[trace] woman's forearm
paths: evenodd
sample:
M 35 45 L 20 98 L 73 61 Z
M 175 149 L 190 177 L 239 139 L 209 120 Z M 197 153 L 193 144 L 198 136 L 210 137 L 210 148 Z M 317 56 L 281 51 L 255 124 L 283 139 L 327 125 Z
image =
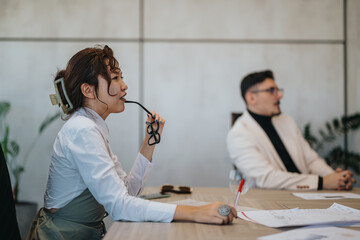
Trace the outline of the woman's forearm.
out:
M 152 158 L 155 147 L 155 145 L 150 146 L 148 143 L 146 137 L 143 141 L 143 142 L 140 149 L 140 153 L 151 162 L 152 162 Z
M 229 205 L 231 212 L 228 216 L 223 216 L 219 214 L 218 210 L 221 205 L 224 205 L 224 203 L 218 202 L 213 203 L 201 206 L 188 206 L 178 205 L 176 208 L 173 220 L 176 221 L 190 221 L 203 223 L 222 224 L 227 224 L 232 222 L 234 217 L 237 217 L 237 213 L 235 209 Z

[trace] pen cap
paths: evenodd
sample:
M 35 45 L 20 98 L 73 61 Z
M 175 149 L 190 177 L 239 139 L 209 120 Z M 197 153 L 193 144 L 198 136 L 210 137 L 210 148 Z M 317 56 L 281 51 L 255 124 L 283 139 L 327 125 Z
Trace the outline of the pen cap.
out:
M 242 192 L 243 184 L 244 186 L 245 180 L 243 179 L 241 179 L 239 186 L 238 192 Z

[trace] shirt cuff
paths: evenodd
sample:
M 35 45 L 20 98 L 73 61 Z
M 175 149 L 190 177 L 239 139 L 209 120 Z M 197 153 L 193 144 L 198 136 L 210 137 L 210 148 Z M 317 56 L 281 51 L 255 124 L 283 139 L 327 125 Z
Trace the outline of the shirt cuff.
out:
M 323 177 L 319 176 L 318 179 L 318 186 L 317 190 L 322 190 L 323 188 Z
M 143 165 L 147 166 L 151 166 L 154 164 L 151 162 L 144 156 L 139 152 L 138 154 L 138 158 Z
M 175 212 L 177 205 L 173 204 L 164 203 L 156 202 L 151 201 L 147 209 L 145 217 L 145 221 L 160 222 L 170 222 L 173 220 Z

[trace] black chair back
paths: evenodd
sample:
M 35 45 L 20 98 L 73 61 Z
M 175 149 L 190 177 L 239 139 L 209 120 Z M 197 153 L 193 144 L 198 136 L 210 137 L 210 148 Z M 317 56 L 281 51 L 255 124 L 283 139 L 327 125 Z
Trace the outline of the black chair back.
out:
M 236 120 L 241 116 L 242 116 L 243 113 L 237 112 L 232 112 L 231 115 L 231 126 L 233 126 Z M 234 170 L 235 170 L 241 174 L 235 165 L 233 163 L 233 166 Z
M 8 170 L 4 154 L 2 150 L 1 143 L 0 146 L 0 185 L 1 183 L 0 190 L 0 239 L 12 239 L 16 240 L 21 239 L 17 220 L 16 216 L 15 205 L 13 197 L 11 184 Z
M 231 126 L 233 126 L 236 120 L 241 116 L 242 116 L 243 113 L 237 112 L 232 112 L 231 115 Z

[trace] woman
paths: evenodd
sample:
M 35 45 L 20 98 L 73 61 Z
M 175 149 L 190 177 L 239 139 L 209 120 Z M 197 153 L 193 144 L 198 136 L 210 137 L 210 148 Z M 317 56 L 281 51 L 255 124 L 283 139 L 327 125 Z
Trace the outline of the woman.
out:
M 220 224 L 230 223 L 236 215 L 236 210 L 230 207 L 231 213 L 227 216 L 219 215 L 218 208 L 222 203 L 217 202 L 199 207 L 185 206 L 154 202 L 135 197 L 141 193 L 146 178 L 152 165 L 152 157 L 155 146 L 149 144 L 149 134 L 145 130 L 145 137 L 130 174 L 125 173 L 116 157 L 111 151 L 108 138 L 109 132 L 105 120 L 112 113 L 119 113 L 125 111 L 125 98 L 128 87 L 123 80 L 121 71 L 110 47 L 106 46 L 102 48 L 87 48 L 74 55 L 70 60 L 66 69 L 58 72 L 55 78 L 55 84 L 58 96 L 58 101 L 68 115 L 68 119 L 58 134 L 54 144 L 54 150 L 50 167 L 47 187 L 44 198 L 45 205 L 36 216 L 27 238 L 32 239 L 100 239 L 106 231 L 102 221 L 107 211 L 114 220 L 135 221 L 151 221 L 168 222 L 180 220 Z M 159 126 L 158 134 L 162 133 L 165 121 L 158 113 L 152 112 L 152 116 L 148 115 L 147 122 L 157 122 Z

